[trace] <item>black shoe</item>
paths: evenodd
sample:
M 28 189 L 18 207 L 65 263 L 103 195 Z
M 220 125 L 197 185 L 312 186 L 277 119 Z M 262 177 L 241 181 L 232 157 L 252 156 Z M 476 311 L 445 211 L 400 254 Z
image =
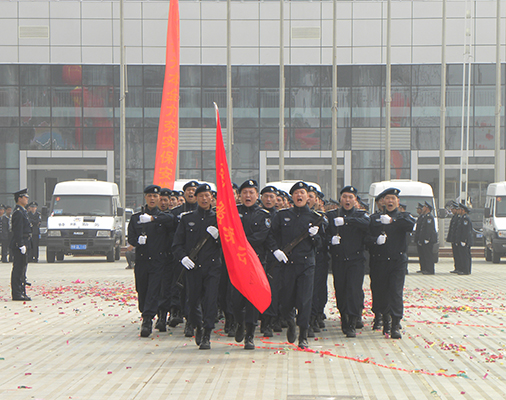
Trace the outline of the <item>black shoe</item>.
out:
M 423 271 L 421 270 L 417 270 L 416 273 L 423 273 Z
M 33 285 L 29 282 L 25 282 L 25 286 L 27 286 L 31 287 Z
M 233 316 L 230 314 L 225 314 L 225 321 L 224 328 L 224 332 L 228 334 L 228 333 L 233 322 Z
M 197 327 L 195 330 L 195 341 L 198 347 L 199 346 L 200 346 L 202 342 L 203 332 L 203 328 L 201 327 Z
M 210 343 L 210 339 L 211 329 L 206 328 L 204 331 L 203 335 L 202 340 L 199 347 L 200 350 L 209 350 L 211 347 Z
M 255 348 L 254 341 L 255 325 L 249 323 L 247 324 L 246 325 L 246 335 L 244 341 L 244 349 L 247 350 L 254 350 Z
M 457 270 L 453 270 L 451 271 L 450 272 L 450 273 L 457 274 L 460 272 Z
M 176 327 L 180 324 L 183 323 L 183 318 L 179 309 L 175 308 L 172 308 L 170 313 L 169 324 L 170 327 Z
M 349 327 L 348 315 L 346 314 L 341 313 L 341 327 L 342 333 L 346 335 L 347 333 L 348 325 Z
M 378 313 L 374 317 L 372 329 L 375 330 L 379 330 L 381 329 L 383 325 L 382 314 Z
M 187 337 L 193 337 L 194 335 L 193 328 L 191 324 L 187 321 L 186 322 L 184 330 L 184 336 Z
M 466 272 L 460 271 L 458 271 L 457 274 L 460 275 L 469 275 L 471 274 Z
M 360 318 L 357 318 L 355 327 L 356 329 L 360 329 L 364 328 L 364 324 L 362 318 L 362 316 L 358 317 Z
M 292 318 L 290 318 L 287 322 L 288 327 L 287 332 L 287 339 L 289 343 L 294 343 L 296 339 L 296 327 L 295 320 Z M 306 334 L 307 336 L 307 331 Z
M 390 337 L 394 339 L 401 339 L 402 337 L 400 330 L 400 318 L 398 317 L 392 317 L 392 324 L 391 333 Z
M 235 337 L 235 341 L 239 343 L 243 341 L 244 340 L 245 332 L 245 327 L 244 322 L 240 321 L 242 322 L 238 322 L 236 326 Z
M 20 295 L 22 296 L 13 296 L 12 300 L 15 301 L 31 301 L 31 298 L 25 295 Z
M 423 271 L 422 274 L 425 275 L 435 275 L 435 272 Z
M 383 335 L 390 334 L 391 332 L 391 316 L 388 314 L 383 314 Z
M 317 322 L 320 329 L 321 329 L 325 328 L 325 324 L 324 319 L 326 319 L 326 318 L 324 313 L 319 313 L 317 316 Z
M 357 337 L 356 336 L 356 331 L 357 317 L 348 315 L 348 324 L 346 332 L 346 337 L 351 338 Z
M 280 321 L 281 320 L 277 317 L 276 317 L 273 322 L 272 326 L 272 330 L 275 332 L 282 332 L 282 327 Z
M 264 328 L 263 332 L 263 336 L 266 337 L 273 337 L 273 333 L 271 323 L 271 317 L 269 316 L 264 316 L 264 318 L 262 322 L 262 327 Z
M 314 330 L 313 330 L 311 325 L 310 324 L 307 330 L 307 337 L 312 338 L 314 338 L 316 336 Z
M 283 318 L 280 318 L 280 324 L 282 328 L 288 328 L 288 326 L 289 326 L 287 321 Z
M 310 323 L 310 331 L 311 329 L 314 333 L 318 333 L 322 331 L 321 330 L 317 320 L 317 316 L 315 315 L 316 316 L 311 316 Z M 310 336 L 310 332 L 308 332 L 308 337 L 312 337 Z
M 235 339 L 235 336 L 237 328 L 237 324 L 234 322 L 232 322 L 229 329 L 228 334 L 227 336 L 231 338 L 234 337 Z
M 299 330 L 298 347 L 301 349 L 305 349 L 309 348 L 308 339 L 307 341 L 308 333 L 308 329 L 306 328 L 301 328 L 300 326 Z
M 167 312 L 159 312 L 157 316 L 157 321 L 155 327 L 155 329 L 159 330 L 161 332 L 166 332 L 167 330 Z
M 152 319 L 143 319 L 141 327 L 141 331 L 140 336 L 143 337 L 149 337 L 152 332 Z

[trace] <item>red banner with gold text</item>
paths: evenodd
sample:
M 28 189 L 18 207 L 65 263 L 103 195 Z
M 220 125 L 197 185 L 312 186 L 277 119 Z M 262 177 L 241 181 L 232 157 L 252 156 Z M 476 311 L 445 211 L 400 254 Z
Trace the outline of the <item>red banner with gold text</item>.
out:
M 225 260 L 231 282 L 236 289 L 244 296 L 262 313 L 268 308 L 271 302 L 271 290 L 263 267 L 257 255 L 247 240 L 237 208 L 232 188 L 221 129 L 218 107 L 215 104 L 217 120 L 216 143 L 216 172 L 217 194 L 217 218 L 220 237 Z
M 175 179 L 178 150 L 179 108 L 180 59 L 180 34 L 179 11 L 178 0 L 170 0 L 167 34 L 166 55 L 166 63 L 160 115 L 159 121 L 157 145 L 153 183 L 162 187 L 173 188 Z

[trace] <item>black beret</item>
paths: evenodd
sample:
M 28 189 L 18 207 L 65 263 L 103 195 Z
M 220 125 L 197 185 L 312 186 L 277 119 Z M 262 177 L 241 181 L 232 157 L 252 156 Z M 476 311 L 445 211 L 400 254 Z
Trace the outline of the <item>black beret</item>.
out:
M 199 183 L 197 181 L 193 180 L 188 182 L 183 186 L 183 191 L 186 191 L 187 188 L 194 187 L 198 187 L 199 185 Z
M 184 197 L 184 192 L 182 191 L 177 191 L 176 194 L 177 192 L 177 196 L 182 197 Z
M 239 188 L 239 192 L 246 188 L 254 188 L 258 190 L 258 185 L 257 181 L 253 180 L 248 180 L 244 182 L 243 182 Z
M 211 192 L 213 197 L 217 197 L 217 191 L 212 190 Z
M 452 200 L 451 204 L 452 208 L 456 208 L 455 209 L 459 208 L 459 203 L 455 201 Z
M 318 193 L 318 191 L 316 187 L 312 185 L 309 185 L 307 191 L 310 192 Z
M 319 191 L 317 191 L 317 194 L 320 199 L 323 199 L 325 195 L 324 194 L 323 192 Z
M 195 191 L 195 195 L 196 195 L 203 192 L 211 192 L 212 194 L 212 190 L 209 184 L 200 184 Z
M 433 208 L 433 206 L 426 201 L 425 200 L 424 206 L 429 208 L 431 211 Z
M 236 190 L 238 190 L 238 185 L 236 183 L 232 182 L 232 188 Z
M 424 205 L 420 203 L 418 203 L 417 208 L 418 209 L 423 209 Z
M 465 204 L 461 203 L 460 202 L 459 207 L 462 209 L 467 213 L 471 212 L 470 211 L 470 210 Z
M 29 207 L 32 206 L 38 207 L 38 203 L 34 201 L 29 204 L 28 205 Z
M 399 207 L 401 207 L 405 209 L 407 208 L 407 205 L 403 203 L 399 203 Z
M 341 189 L 340 194 L 347 193 L 351 193 L 355 195 L 356 197 L 358 192 L 356 188 L 350 185 L 348 186 L 346 186 Z
M 169 196 L 172 197 L 177 197 L 179 196 L 179 192 L 175 190 L 171 191 L 171 192 Z
M 160 186 L 156 185 L 148 185 L 144 190 L 144 194 L 154 193 L 159 194 L 161 190 Z
M 290 194 L 291 196 L 294 192 L 295 191 L 299 189 L 303 189 L 307 191 L 305 192 L 309 191 L 309 187 L 308 186 L 305 182 L 301 181 L 299 181 L 292 186 L 290 190 Z
M 170 189 L 166 188 L 162 188 L 160 192 L 160 196 L 163 196 L 170 197 L 172 192 Z
M 277 195 L 278 195 L 278 191 L 274 186 L 270 186 L 270 185 L 265 187 L 261 190 L 260 194 L 269 193 L 273 193 Z
M 386 193 L 385 194 L 386 190 L 383 191 L 379 194 L 376 196 L 375 201 L 377 202 L 383 198 L 385 197 Z
M 388 195 L 394 195 L 398 197 L 399 197 L 400 190 L 396 188 L 389 188 L 382 192 L 383 196 L 381 197 L 384 197 Z
M 17 198 L 24 196 L 29 197 L 28 194 L 28 190 L 29 189 L 25 188 L 14 193 L 14 197 Z

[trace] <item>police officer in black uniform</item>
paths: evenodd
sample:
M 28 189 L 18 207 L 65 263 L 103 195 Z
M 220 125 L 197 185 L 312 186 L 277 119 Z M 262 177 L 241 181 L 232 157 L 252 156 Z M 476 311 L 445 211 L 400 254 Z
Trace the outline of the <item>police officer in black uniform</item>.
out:
M 255 180 L 251 179 L 241 184 L 239 188 L 239 193 L 241 204 L 237 207 L 247 240 L 254 250 L 261 262 L 265 265 L 265 259 L 266 255 L 265 244 L 269 234 L 271 225 L 270 212 L 258 206 L 258 184 Z M 252 350 L 255 348 L 254 339 L 255 330 L 259 316 L 259 312 L 236 288 L 232 288 L 232 304 L 235 320 L 237 324 L 235 338 L 236 342 L 242 342 L 244 339 L 244 350 Z
M 10 216 L 7 212 L 10 206 L 3 206 L 5 213 L 1 216 L 0 221 L 2 228 L 0 236 L 2 247 L 2 263 L 9 263 L 9 258 L 10 250 L 9 252 L 10 242 Z
M 406 267 L 408 263 L 406 234 L 412 231 L 416 220 L 407 212 L 398 211 L 400 189 L 390 188 L 384 192 L 385 213 L 376 213 L 371 216 L 370 227 L 370 236 L 368 240 L 372 243 L 371 249 L 375 255 L 375 267 L 377 271 L 377 287 L 376 300 L 383 316 L 383 334 L 391 334 L 392 338 L 401 339 L 400 324 L 403 314 L 403 291 Z
M 456 247 L 459 254 L 459 263 L 457 266 L 458 275 L 467 275 L 471 274 L 471 267 L 472 263 L 471 252 L 471 247 L 473 244 L 473 232 L 472 223 L 469 215 L 470 209 L 464 204 L 460 202 L 458 211 L 460 215 L 459 224 L 455 234 Z
M 456 240 L 456 233 L 460 222 L 461 216 L 458 211 L 459 207 L 458 203 L 452 200 L 451 207 L 452 217 L 449 226 L 446 241 L 451 243 L 452 249 L 452 253 L 454 261 L 454 270 L 450 271 L 450 273 L 458 273 L 458 265 L 460 265 L 459 255 L 458 248 L 458 244 Z
M 296 340 L 296 323 L 294 317 L 294 308 L 298 310 L 297 321 L 299 329 L 298 347 L 304 349 L 308 347 L 307 338 L 313 293 L 316 248 L 322 243 L 320 234 L 324 235 L 324 232 L 320 232 L 323 219 L 319 214 L 309 209 L 307 205 L 308 195 L 308 186 L 305 182 L 299 181 L 293 185 L 290 191 L 294 204 L 291 208 L 279 210 L 273 220 L 271 229 L 279 248 L 272 252 L 279 262 L 286 263 L 281 268 L 281 279 L 283 283 L 280 299 L 282 315 L 288 323 L 287 338 L 291 344 Z M 282 250 L 292 242 L 302 238 L 289 255 Z
M 128 229 L 128 242 L 136 248 L 134 273 L 136 288 L 138 295 L 139 310 L 142 315 L 141 337 L 148 337 L 152 331 L 152 320 L 158 311 L 161 282 L 164 269 L 167 263 L 167 245 L 174 233 L 174 219 L 172 215 L 160 211 L 158 205 L 161 188 L 157 185 L 148 185 L 143 192 L 146 204 L 141 211 L 132 215 Z
M 417 246 L 421 271 L 422 274 L 431 275 L 435 274 L 433 251 L 433 247 L 438 239 L 436 230 L 434 217 L 431 212 L 433 206 L 426 202 L 423 205 L 422 214 L 417 221 L 414 239 Z
M 174 327 L 183 322 L 183 315 L 187 315 L 186 308 L 186 295 L 185 288 L 182 289 L 177 283 L 180 275 L 184 268 L 182 266 L 177 260 L 173 260 L 172 268 L 172 276 L 171 280 L 172 284 L 171 293 L 171 300 L 169 326 Z M 195 194 L 196 189 L 199 185 L 198 181 L 192 180 L 183 185 L 183 192 L 179 194 L 184 195 L 184 203 L 170 210 L 176 219 L 176 225 L 179 224 L 180 218 L 183 213 L 191 212 L 197 208 L 197 200 Z M 185 327 L 185 337 L 193 337 L 193 330 L 187 320 Z
M 39 239 L 40 235 L 41 215 L 37 210 L 38 205 L 35 201 L 28 204 L 28 217 L 32 226 L 32 237 L 31 250 L 29 262 L 37 263 L 39 256 Z
M 26 275 L 28 259 L 30 253 L 31 243 L 31 226 L 28 217 L 28 213 L 26 209 L 29 200 L 28 189 L 23 189 L 14 193 L 14 197 L 16 204 L 12 217 L 12 237 L 10 245 L 10 250 L 13 257 L 13 266 L 11 276 L 11 284 L 12 300 L 19 301 L 29 301 L 32 299 L 26 295 Z
M 356 325 L 362 313 L 363 305 L 363 293 L 362 289 L 365 269 L 364 242 L 369 232 L 370 219 L 367 212 L 355 208 L 357 189 L 352 186 L 345 186 L 340 193 L 340 199 L 341 209 L 330 211 L 327 215 L 329 219 L 329 225 L 326 231 L 327 242 L 330 248 L 337 305 L 341 315 L 342 328 L 347 337 L 356 337 Z
M 195 193 L 198 205 L 196 210 L 182 214 L 173 242 L 173 253 L 176 259 L 187 269 L 186 276 L 186 285 L 188 292 L 188 306 L 189 310 L 188 319 L 190 326 L 195 327 L 195 341 L 201 350 L 210 349 L 210 338 L 211 332 L 214 327 L 218 308 L 217 301 L 221 267 L 221 248 L 217 226 L 216 214 L 211 208 L 212 197 L 211 188 L 207 183 L 197 186 Z M 205 238 L 204 243 L 197 255 L 192 260 L 189 256 L 198 243 Z

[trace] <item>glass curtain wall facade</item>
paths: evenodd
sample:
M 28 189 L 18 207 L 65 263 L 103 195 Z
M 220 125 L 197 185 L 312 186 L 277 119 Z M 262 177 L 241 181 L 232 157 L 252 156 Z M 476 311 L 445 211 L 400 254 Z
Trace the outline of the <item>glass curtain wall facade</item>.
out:
M 115 150 L 115 180 L 119 182 L 119 67 L 111 65 L 5 65 L 0 65 L 0 171 L 0 203 L 12 202 L 12 193 L 19 188 L 19 150 Z M 338 150 L 351 152 L 351 183 L 366 193 L 371 182 L 384 179 L 382 140 L 385 130 L 385 65 L 350 65 L 338 67 Z M 440 82 L 440 64 L 394 65 L 392 69 L 392 178 L 411 178 L 414 154 L 439 150 Z M 232 71 L 232 88 L 234 121 L 233 154 L 233 180 L 239 183 L 248 178 L 260 179 L 259 152 L 279 150 L 279 66 L 233 66 Z M 226 66 L 183 66 L 181 70 L 180 111 L 180 177 L 215 181 L 214 147 L 215 125 L 213 101 L 220 107 L 223 127 L 226 132 Z M 151 65 L 130 65 L 128 69 L 128 92 L 126 100 L 127 174 L 127 207 L 142 202 L 142 188 L 152 182 L 158 123 L 165 66 Z M 331 147 L 331 131 L 332 81 L 331 66 L 292 66 L 285 66 L 286 85 L 285 98 L 285 148 L 288 159 L 291 151 L 304 152 L 329 151 Z M 473 64 L 472 71 L 470 122 L 470 150 L 494 150 L 495 64 Z M 462 85 L 463 73 L 462 65 L 450 64 L 447 70 L 446 150 L 461 150 Z M 494 181 L 493 157 L 478 157 L 471 153 L 470 164 L 486 166 L 470 170 L 470 194 L 479 198 L 489 182 Z M 307 170 L 290 171 L 288 162 L 286 179 L 318 180 L 322 187 L 330 188 L 330 172 Z M 438 169 L 421 168 L 416 174 L 418 179 L 430 183 L 437 192 Z M 447 173 L 447 198 L 455 197 L 459 169 L 449 169 Z M 417 165 L 438 165 L 438 157 L 418 158 Z M 269 171 L 267 181 L 277 179 L 276 171 Z M 447 157 L 448 166 L 454 163 L 453 157 Z M 310 166 L 314 160 L 308 158 L 305 162 Z M 503 98 L 505 69 L 503 64 Z M 500 146 L 504 150 L 504 136 Z M 344 184 L 342 173 L 339 184 Z

